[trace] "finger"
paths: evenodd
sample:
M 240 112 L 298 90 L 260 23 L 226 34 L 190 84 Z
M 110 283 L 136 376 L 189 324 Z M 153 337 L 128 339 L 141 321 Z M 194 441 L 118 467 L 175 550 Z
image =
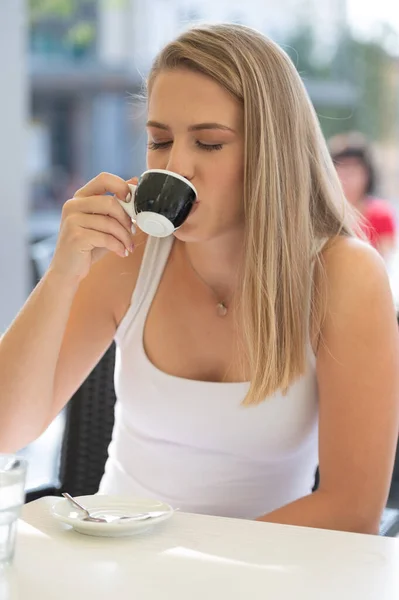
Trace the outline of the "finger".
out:
M 91 214 L 99 214 L 111 216 L 118 221 L 130 232 L 132 222 L 130 218 L 120 205 L 116 197 L 107 195 L 109 196 L 76 197 L 66 202 L 63 208 L 63 212 L 64 216 L 68 216 L 72 214 L 82 213 Z
M 81 214 L 79 218 L 79 226 L 87 230 L 92 230 L 112 235 L 122 243 L 125 249 L 131 252 L 133 249 L 132 235 L 130 230 L 128 231 L 115 219 L 109 216 Z
M 86 252 L 90 252 L 97 248 L 104 248 L 115 253 L 121 257 L 126 257 L 129 253 L 122 242 L 118 239 L 112 235 L 100 231 L 94 230 L 85 230 L 85 241 L 81 251 Z
M 125 201 L 130 192 L 127 182 L 120 177 L 109 173 L 103 172 L 91 180 L 84 186 L 78 190 L 74 195 L 75 198 L 87 197 L 97 195 L 101 195 L 107 193 L 115 194 L 121 200 Z
M 129 184 L 137 185 L 139 180 L 138 177 L 134 177 L 128 180 L 127 181 L 128 185 Z

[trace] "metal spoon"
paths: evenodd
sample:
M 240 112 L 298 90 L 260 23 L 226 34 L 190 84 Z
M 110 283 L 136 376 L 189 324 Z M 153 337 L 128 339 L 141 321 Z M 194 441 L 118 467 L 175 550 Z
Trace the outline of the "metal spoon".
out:
M 63 493 L 62 495 L 76 508 L 85 513 L 86 516 L 81 520 L 101 523 L 105 523 L 109 522 L 109 520 L 105 518 L 101 517 L 93 517 L 88 510 L 73 498 L 67 493 Z
M 92 516 L 88 510 L 67 493 L 61 494 L 74 506 L 85 513 L 87 515 L 81 520 L 90 522 L 107 523 L 125 520 L 145 520 L 162 516 L 169 511 L 155 511 L 143 513 L 137 513 L 133 515 L 111 516 L 113 515 L 108 516 L 104 515 L 103 517 L 96 517 Z

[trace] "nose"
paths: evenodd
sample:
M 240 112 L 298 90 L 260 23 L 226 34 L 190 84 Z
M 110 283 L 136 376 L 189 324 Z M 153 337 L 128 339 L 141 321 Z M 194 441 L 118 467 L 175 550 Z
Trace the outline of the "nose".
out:
M 195 172 L 194 158 L 190 156 L 190 150 L 181 146 L 179 147 L 175 141 L 169 153 L 166 169 L 172 172 L 182 176 L 190 181 L 193 179 Z

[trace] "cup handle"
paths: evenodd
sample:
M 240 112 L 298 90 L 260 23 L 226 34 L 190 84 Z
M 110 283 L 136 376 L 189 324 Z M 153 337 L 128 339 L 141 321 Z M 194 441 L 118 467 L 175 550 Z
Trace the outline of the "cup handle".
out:
M 128 184 L 130 191 L 130 201 L 128 202 L 123 201 L 118 198 L 117 199 L 119 203 L 128 215 L 131 217 L 132 221 L 135 221 L 137 216 L 135 210 L 134 206 L 134 202 L 136 187 L 138 187 L 133 184 Z

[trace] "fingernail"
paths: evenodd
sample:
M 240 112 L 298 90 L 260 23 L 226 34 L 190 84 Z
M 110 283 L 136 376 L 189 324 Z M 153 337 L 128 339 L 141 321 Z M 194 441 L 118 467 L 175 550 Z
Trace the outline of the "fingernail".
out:
M 126 257 L 128 257 L 129 253 L 128 249 L 126 249 L 124 255 Z
M 125 202 L 128 203 L 131 201 L 131 193 L 129 193 L 126 197 Z
M 136 228 L 133 222 L 131 226 L 131 231 L 134 236 L 136 233 Z
M 132 253 L 134 249 L 134 244 L 132 243 L 129 247 L 129 252 Z

